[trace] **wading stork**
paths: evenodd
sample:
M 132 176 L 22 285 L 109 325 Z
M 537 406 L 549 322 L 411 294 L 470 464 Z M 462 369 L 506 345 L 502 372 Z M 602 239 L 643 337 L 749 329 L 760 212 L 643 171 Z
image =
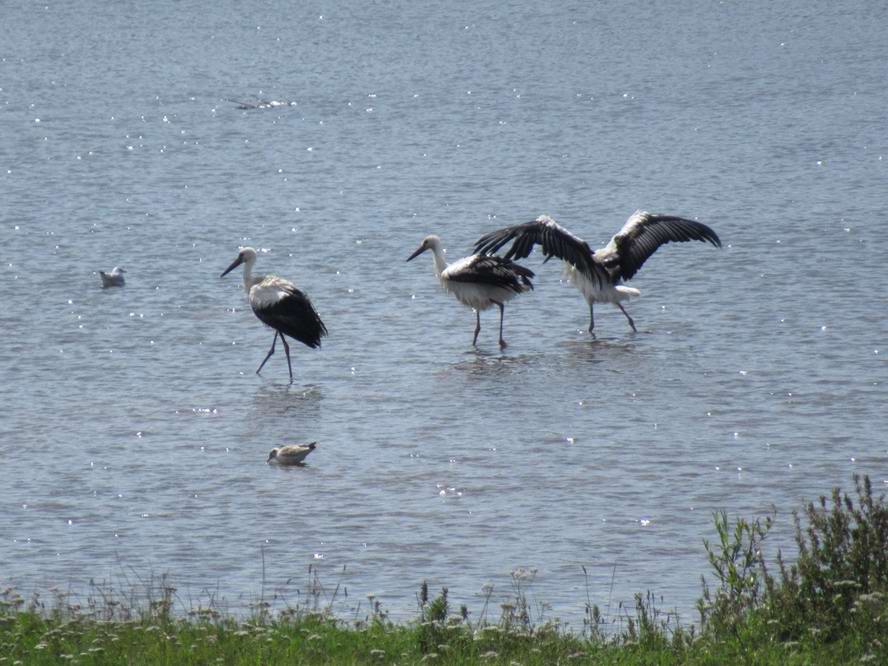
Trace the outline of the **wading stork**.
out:
M 289 348 L 285 334 L 312 348 L 321 347 L 321 337 L 327 335 L 327 330 L 308 297 L 290 281 L 273 275 L 261 276 L 253 276 L 252 269 L 257 257 L 256 251 L 250 247 L 241 249 L 236 259 L 219 277 L 223 277 L 239 265 L 244 264 L 243 281 L 250 305 L 257 318 L 276 332 L 270 350 L 256 371 L 257 375 L 274 352 L 276 342 L 279 335 L 285 349 L 291 384 L 293 379 Z
M 445 259 L 440 238 L 434 234 L 425 238 L 417 249 L 407 260 L 408 262 L 427 250 L 432 250 L 436 274 L 443 288 L 454 295 L 461 303 L 476 310 L 476 325 L 473 341 L 473 347 L 477 342 L 477 338 L 480 331 L 480 311 L 487 309 L 496 304 L 500 310 L 500 323 L 499 344 L 502 349 L 508 345 L 503 338 L 503 319 L 505 302 L 526 291 L 534 289 L 531 280 L 535 276 L 532 271 L 505 258 L 475 254 L 456 261 L 452 264 L 448 265 Z
M 508 227 L 486 234 L 475 245 L 475 251 L 481 254 L 492 254 L 511 240 L 512 244 L 505 256 L 506 259 L 527 257 L 535 245 L 540 245 L 547 261 L 553 257 L 564 260 L 566 278 L 583 294 L 589 306 L 590 318 L 589 332 L 594 332 L 594 303 L 612 303 L 624 313 L 633 331 L 638 330 L 621 302 L 640 295 L 639 290 L 621 284 L 634 276 L 646 261 L 660 246 L 670 242 L 702 241 L 721 247 L 721 242 L 715 231 L 700 222 L 675 216 L 636 211 L 605 247 L 592 251 L 587 243 L 559 225 L 549 215 L 542 215 L 532 222 Z

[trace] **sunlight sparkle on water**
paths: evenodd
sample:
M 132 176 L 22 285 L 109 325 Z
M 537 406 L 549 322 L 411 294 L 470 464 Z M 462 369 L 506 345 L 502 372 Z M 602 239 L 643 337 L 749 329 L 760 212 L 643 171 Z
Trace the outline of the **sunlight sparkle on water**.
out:
M 876 22 L 862 23 L 851 41 L 834 29 L 848 23 L 846 9 L 823 2 L 816 13 L 775 22 L 740 4 L 731 12 L 734 34 L 759 36 L 756 54 L 741 39 L 720 41 L 718 55 L 676 48 L 663 54 L 662 73 L 679 87 L 642 85 L 651 72 L 645 49 L 622 49 L 619 67 L 587 68 L 645 20 L 644 11 L 628 4 L 595 39 L 570 43 L 575 59 L 557 49 L 502 49 L 514 44 L 557 44 L 575 11 L 557 4 L 542 14 L 501 2 L 494 23 L 510 26 L 502 39 L 470 39 L 445 5 L 398 13 L 364 59 L 368 22 L 360 14 L 336 12 L 332 20 L 287 21 L 286 43 L 324 46 L 302 52 L 308 87 L 280 72 L 278 30 L 247 20 L 251 53 L 229 90 L 193 89 L 192 74 L 224 82 L 228 63 L 215 49 L 180 48 L 181 68 L 144 67 L 132 78 L 131 53 L 153 53 L 157 44 L 191 44 L 201 11 L 190 3 L 152 3 L 160 31 L 129 31 L 117 49 L 114 18 L 94 13 L 77 34 L 83 58 L 41 58 L 47 44 L 71 42 L 66 12 L 46 12 L 36 42 L 24 11 L 4 14 L 6 50 L 22 56 L 4 60 L 0 108 L 24 130 L 4 137 L 8 262 L 1 367 L 2 426 L 17 437 L 6 453 L 0 501 L 21 508 L 0 518 L 0 533 L 34 538 L 27 557 L 0 553 L 0 565 L 26 585 L 84 583 L 124 562 L 144 575 L 162 556 L 164 569 L 196 586 L 213 585 L 220 571 L 228 599 L 247 599 L 255 588 L 259 545 L 270 561 L 311 562 L 326 538 L 332 562 L 356 564 L 355 594 L 384 589 L 397 619 L 413 619 L 417 574 L 468 591 L 493 576 L 501 587 L 515 565 L 547 567 L 533 594 L 570 616 L 578 604 L 575 562 L 589 552 L 620 562 L 613 606 L 652 579 L 664 588 L 667 603 L 691 612 L 713 506 L 741 516 L 772 503 L 786 514 L 858 472 L 887 477 L 879 341 L 885 318 L 878 308 L 849 307 L 853 284 L 831 279 L 824 265 L 853 266 L 856 284 L 881 285 L 888 240 L 873 224 L 885 199 L 882 147 L 861 138 L 871 109 L 888 107 L 888 88 L 875 86 L 854 104 L 841 103 L 848 65 L 858 81 L 881 81 L 888 48 Z M 535 252 L 525 261 L 537 274 L 537 291 L 504 309 L 508 351 L 495 349 L 497 311 L 484 312 L 478 349 L 470 345 L 475 317 L 403 264 L 419 233 L 444 232 L 462 257 L 479 235 L 550 211 L 571 229 L 603 246 L 634 208 L 649 205 L 711 223 L 725 243 L 719 252 L 697 242 L 660 249 L 637 277 L 644 296 L 628 308 L 644 332 L 633 336 L 616 308 L 602 307 L 598 339 L 587 332 L 588 309 L 574 288 L 557 291 L 562 271 Z M 272 341 L 253 316 L 239 280 L 216 282 L 236 241 L 275 248 L 267 272 L 298 270 L 331 333 L 322 350 L 293 346 L 293 385 L 281 343 L 260 376 L 255 371 Z M 682 158 L 651 181 L 649 192 L 593 196 L 633 179 L 639 154 L 671 155 L 679 145 Z M 306 469 L 274 474 L 263 463 L 271 443 L 314 441 L 324 441 Z M 777 47 L 791 30 L 836 67 L 800 68 Z M 133 285 L 111 293 L 100 291 L 95 273 L 113 258 L 134 268 Z M 235 44 L 245 28 L 235 9 L 222 7 L 210 39 Z M 757 130 L 758 117 L 737 111 L 736 98 L 767 109 L 782 137 L 776 146 Z M 647 114 L 674 105 L 673 92 L 702 71 L 707 94 L 682 97 L 683 114 Z M 98 93 L 14 99 L 36 80 Z M 226 95 L 281 105 L 271 112 L 234 110 Z M 686 28 L 680 8 L 659 17 L 665 35 Z M 763 157 L 778 178 L 755 178 L 755 197 L 744 196 Z M 428 53 L 438 53 L 446 77 L 427 77 Z M 746 76 L 749 63 L 768 62 L 767 79 Z M 711 12 L 696 12 L 698 28 L 719 28 Z M 324 510 L 289 513 L 290 530 L 279 526 L 289 508 L 316 505 Z M 58 530 L 58 521 L 82 515 L 78 530 Z M 171 549 L 183 534 L 212 534 Z M 512 65 L 504 88 L 501 63 L 507 51 Z M 369 66 L 329 69 L 357 58 Z M 610 131 L 589 133 L 585 117 Z M 458 57 L 439 48 L 458 39 Z M 667 524 L 672 548 L 659 548 Z M 840 178 L 825 194 L 823 177 Z

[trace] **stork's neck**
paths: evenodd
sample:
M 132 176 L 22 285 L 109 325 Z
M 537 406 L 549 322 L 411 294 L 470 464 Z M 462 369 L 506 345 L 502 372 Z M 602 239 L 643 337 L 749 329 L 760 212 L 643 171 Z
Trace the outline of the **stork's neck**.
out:
M 257 282 L 254 279 L 252 273 L 253 261 L 248 261 L 244 263 L 243 278 L 243 282 L 246 293 L 249 295 L 251 287 Z
M 433 254 L 436 275 L 440 279 L 443 272 L 447 267 L 447 264 L 443 250 L 438 244 L 431 247 Z

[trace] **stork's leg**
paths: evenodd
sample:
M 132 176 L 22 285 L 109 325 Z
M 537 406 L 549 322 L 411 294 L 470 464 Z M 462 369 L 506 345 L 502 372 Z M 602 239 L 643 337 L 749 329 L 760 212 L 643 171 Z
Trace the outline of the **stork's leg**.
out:
M 266 356 L 256 371 L 257 376 L 267 361 L 273 354 L 275 350 L 275 346 L 276 342 L 279 332 L 276 331 L 271 348 Z
M 476 328 L 474 332 L 473 342 L 473 346 L 476 346 L 477 338 L 481 329 L 480 320 L 480 310 L 476 310 Z
M 637 332 L 636 327 L 632 318 L 626 311 L 620 303 L 616 304 L 626 317 L 633 331 L 633 332 Z
M 506 348 L 507 344 L 503 338 L 503 327 L 504 307 L 504 303 L 494 301 L 499 308 L 501 313 L 500 320 L 500 327 L 499 344 L 501 348 Z
M 283 333 L 281 333 L 280 336 L 284 346 L 288 364 L 289 375 L 290 379 L 291 385 L 293 381 L 293 376 L 291 363 L 290 356 L 289 346 L 285 338 Z
M 590 333 L 593 333 L 594 327 L 594 303 L 589 303 L 590 315 L 590 324 L 588 329 Z

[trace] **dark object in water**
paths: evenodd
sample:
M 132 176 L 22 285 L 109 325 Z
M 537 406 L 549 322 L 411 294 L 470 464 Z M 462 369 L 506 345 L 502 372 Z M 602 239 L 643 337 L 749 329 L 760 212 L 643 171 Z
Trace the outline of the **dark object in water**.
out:
M 98 271 L 102 281 L 102 288 L 117 287 L 122 287 L 125 283 L 124 274 L 126 271 L 122 268 L 115 266 L 110 272 Z

